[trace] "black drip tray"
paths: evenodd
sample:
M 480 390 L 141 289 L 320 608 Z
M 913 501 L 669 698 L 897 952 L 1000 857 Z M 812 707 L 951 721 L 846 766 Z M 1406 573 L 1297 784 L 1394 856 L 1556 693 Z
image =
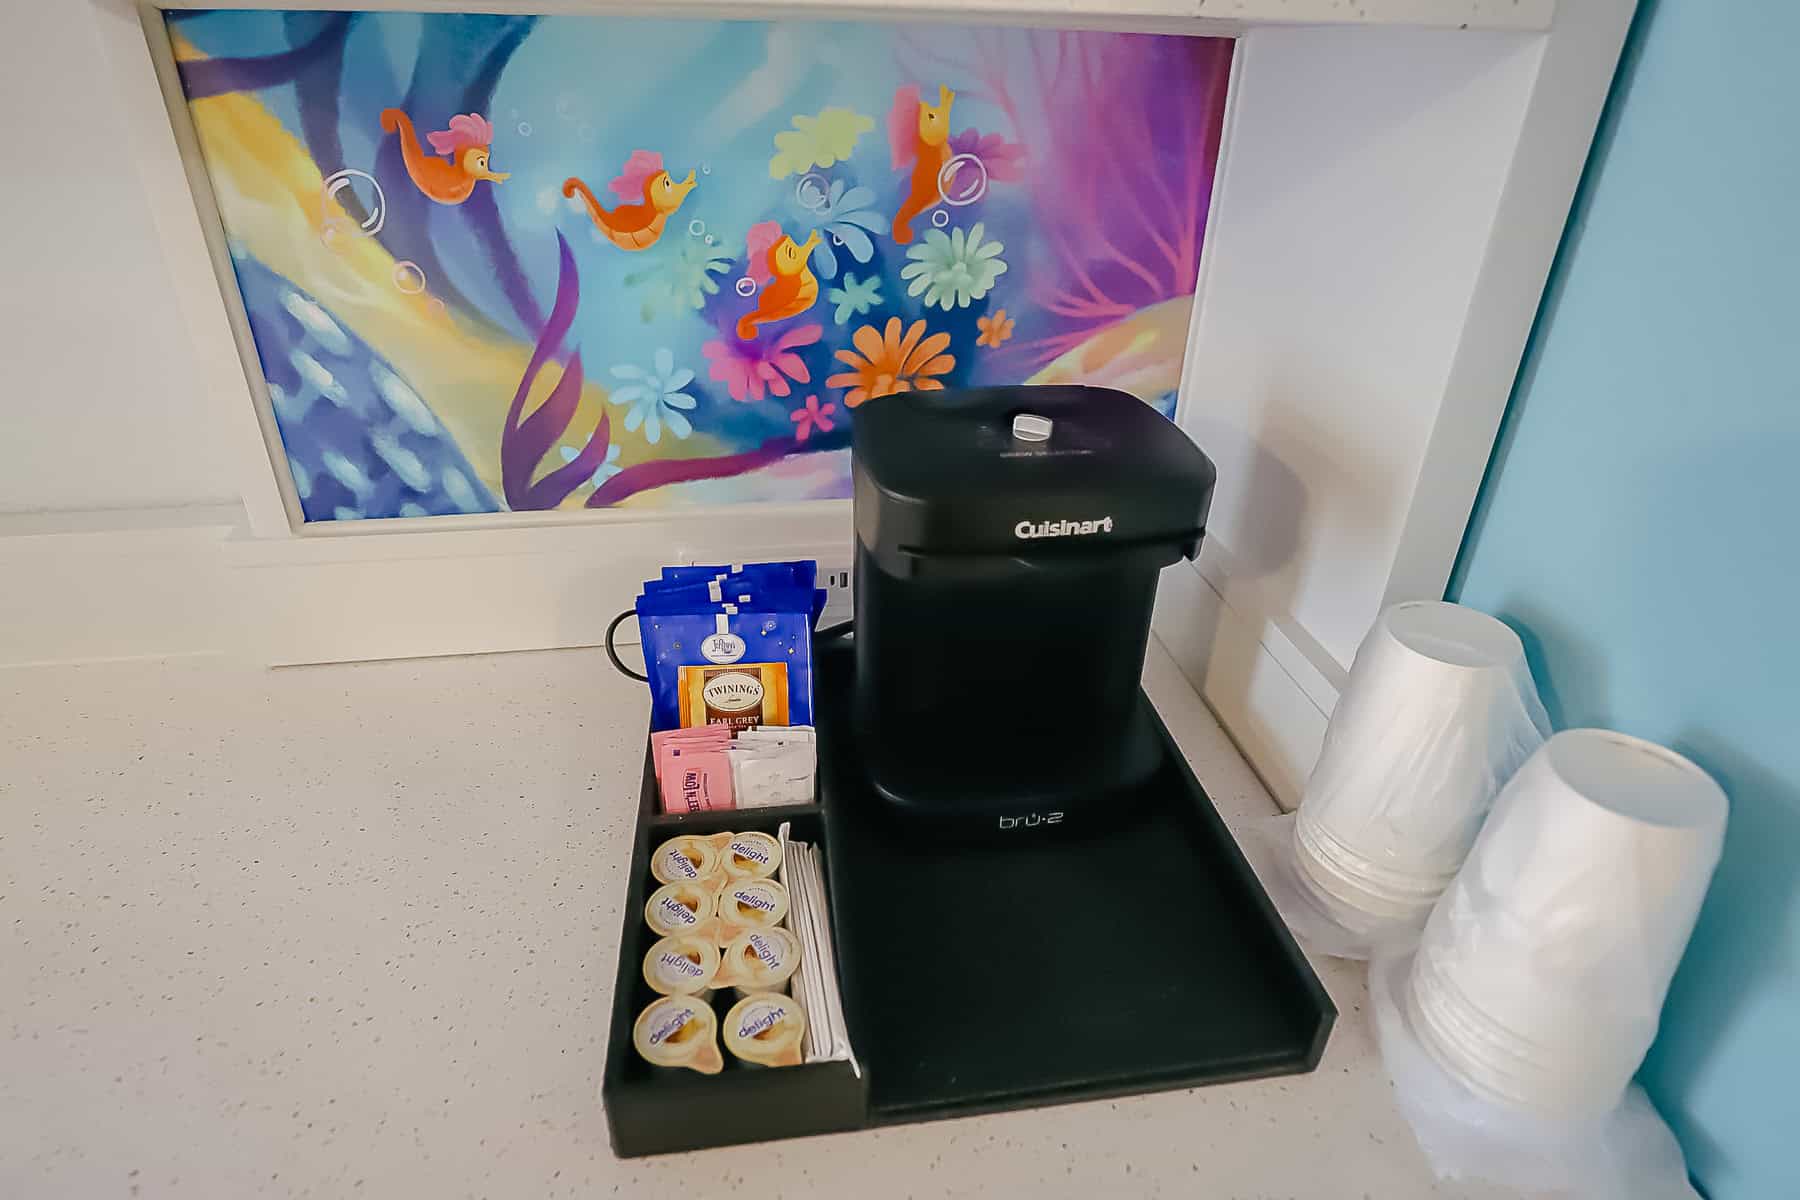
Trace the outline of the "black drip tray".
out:
M 823 809 L 832 846 L 830 877 L 847 1019 L 869 1089 L 870 1119 L 876 1123 L 924 1119 L 1306 1071 L 1316 1066 L 1336 1014 L 1328 996 L 1288 935 L 1209 801 L 1152 711 L 1165 750 L 1164 765 L 1109 831 L 1075 840 L 1030 840 L 1015 846 L 959 846 L 920 840 L 893 822 L 862 783 L 849 711 L 853 656 L 837 646 L 817 658 L 816 682 Z

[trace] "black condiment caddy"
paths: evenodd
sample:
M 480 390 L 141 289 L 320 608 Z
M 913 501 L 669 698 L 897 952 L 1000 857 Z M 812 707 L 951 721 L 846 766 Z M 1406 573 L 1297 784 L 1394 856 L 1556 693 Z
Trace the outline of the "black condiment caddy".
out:
M 1037 838 L 1018 846 L 977 847 L 921 841 L 894 827 L 862 786 L 849 710 L 851 654 L 840 644 L 817 655 L 815 697 L 820 753 L 820 804 L 673 816 L 662 814 L 648 755 L 626 899 L 602 1096 L 615 1151 L 625 1158 L 1310 1071 L 1321 1056 L 1337 1012 L 1146 698 L 1139 697 L 1164 747 L 1163 762 L 1121 825 L 1074 839 Z M 764 1070 L 727 1059 L 718 1076 L 650 1066 L 632 1045 L 632 1023 L 655 996 L 641 978 L 642 959 L 656 937 L 643 920 L 653 849 L 676 834 L 758 830 L 774 835 L 782 822 L 822 854 L 847 1025 L 862 1074 L 842 1061 Z

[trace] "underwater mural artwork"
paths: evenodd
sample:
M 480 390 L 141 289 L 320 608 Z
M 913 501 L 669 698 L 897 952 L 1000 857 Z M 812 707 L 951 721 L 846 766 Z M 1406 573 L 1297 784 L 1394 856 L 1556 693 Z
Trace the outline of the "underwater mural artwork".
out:
M 307 522 L 567 508 L 648 508 L 847 497 L 850 435 L 859 407 L 899 393 L 996 384 L 1082 382 L 1119 388 L 1174 416 L 1222 130 L 1232 49 L 1229 39 L 936 24 L 176 9 L 164 15 L 294 489 Z

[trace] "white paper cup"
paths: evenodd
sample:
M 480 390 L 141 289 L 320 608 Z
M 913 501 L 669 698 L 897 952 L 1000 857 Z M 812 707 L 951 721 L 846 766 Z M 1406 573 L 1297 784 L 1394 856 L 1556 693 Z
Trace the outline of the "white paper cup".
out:
M 1420 923 L 1463 861 L 1500 786 L 1541 743 L 1549 728 L 1517 635 L 1492 616 L 1445 602 L 1416 602 L 1392 606 L 1382 614 L 1359 649 L 1307 788 L 1296 824 L 1296 855 L 1300 873 L 1320 892 L 1365 914 Z
M 1719 786 L 1693 763 L 1662 747 L 1609 730 L 1564 731 L 1545 744 L 1507 785 L 1463 869 L 1430 917 L 1413 970 L 1410 997 L 1422 1040 L 1444 1066 L 1478 1091 L 1550 1113 L 1599 1113 L 1615 1104 L 1655 1036 L 1660 1010 L 1722 849 L 1728 802 Z

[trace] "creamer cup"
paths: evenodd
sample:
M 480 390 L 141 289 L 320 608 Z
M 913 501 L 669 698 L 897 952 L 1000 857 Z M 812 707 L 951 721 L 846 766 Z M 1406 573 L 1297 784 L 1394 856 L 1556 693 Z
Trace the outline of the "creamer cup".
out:
M 746 832 L 733 835 L 719 854 L 720 868 L 729 880 L 772 878 L 780 864 L 782 855 L 780 843 L 773 837 L 763 832 Z
M 779 882 L 769 879 L 734 880 L 716 895 L 715 919 L 697 930 L 702 936 L 711 935 L 718 946 L 728 946 L 741 935 L 752 930 L 771 929 L 780 925 L 788 912 L 789 898 L 786 888 Z
M 662 995 L 707 995 L 713 987 L 720 962 L 720 953 L 709 939 L 690 934 L 664 937 L 655 943 L 647 953 L 643 963 L 643 977 L 651 989 Z
M 716 879 L 722 875 L 721 853 L 733 838 L 728 832 L 712 835 L 682 835 L 667 840 L 658 847 L 651 857 L 651 873 L 659 884 Z
M 652 930 L 662 937 L 687 934 L 712 937 L 718 894 L 715 880 L 678 882 L 664 885 L 653 892 L 645 906 L 645 920 Z
M 718 1045 L 716 1016 L 707 1001 L 691 996 L 665 996 L 652 1003 L 637 1018 L 633 1031 L 634 1045 L 641 1057 L 654 1066 L 687 1068 L 704 1074 L 716 1074 L 722 1069 L 723 1061 Z
M 745 994 L 759 992 L 782 992 L 798 966 L 802 955 L 801 942 L 797 936 L 783 928 L 753 930 L 740 934 L 720 955 L 718 969 L 713 978 L 714 986 L 741 988 Z
M 725 1044 L 733 1055 L 747 1063 L 771 1067 L 800 1065 L 804 1060 L 803 1043 L 806 1027 L 806 1015 L 803 1006 L 791 996 L 755 992 L 733 1005 L 725 1019 Z

